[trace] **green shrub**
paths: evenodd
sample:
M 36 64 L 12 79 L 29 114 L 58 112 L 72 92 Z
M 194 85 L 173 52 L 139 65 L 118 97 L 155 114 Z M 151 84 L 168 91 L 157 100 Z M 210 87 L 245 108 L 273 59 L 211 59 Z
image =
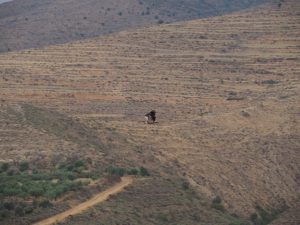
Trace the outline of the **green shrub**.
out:
M 200 220 L 201 220 L 199 215 L 195 213 L 192 215 L 192 219 L 195 221 L 200 222 Z
M 14 170 L 9 170 L 7 173 L 8 176 L 11 176 L 15 174 Z
M 225 209 L 223 205 L 222 206 L 222 201 L 220 197 L 219 196 L 215 196 L 217 197 L 213 198 L 211 206 L 211 208 L 213 208 L 220 211 L 225 212 Z
M 74 165 L 76 168 L 84 166 L 84 162 L 82 160 L 78 160 L 76 161 L 75 161 Z
M 18 205 L 15 209 L 15 214 L 18 216 L 24 216 L 25 212 L 24 214 L 24 210 L 22 206 L 20 205 Z
M 29 188 L 28 191 L 30 195 L 35 197 L 42 196 L 44 193 L 45 192 L 42 186 L 43 185 L 38 184 L 40 185 L 31 186 L 27 188 Z
M 274 80 L 270 79 L 272 80 L 264 80 L 260 83 L 265 84 L 276 84 L 280 82 L 275 80 Z
M 10 176 L 4 174 L 0 174 L 0 196 L 11 196 L 28 197 L 26 196 L 40 197 L 41 196 L 54 198 L 70 190 L 76 190 L 81 187 L 84 183 L 74 181 L 77 177 L 79 173 L 62 170 L 63 171 L 56 171 L 48 173 L 44 173 L 26 174 L 28 173 L 14 174 Z M 58 182 L 53 182 L 54 179 L 58 179 Z M 76 165 L 80 165 L 80 163 Z
M 106 171 L 107 172 L 112 175 L 117 175 L 121 177 L 124 176 L 124 175 L 126 171 L 124 168 L 110 166 L 110 167 L 107 168 Z
M 67 171 L 73 171 L 76 167 L 72 164 L 71 164 L 66 167 Z
M 5 209 L 1 209 L 0 212 L 0 220 L 4 219 L 5 218 L 9 217 L 10 212 L 8 211 L 10 210 Z
M 168 222 L 168 219 L 166 215 L 162 214 L 158 214 L 157 217 L 158 220 L 165 223 L 166 222 Z
M 270 223 L 275 219 L 276 219 L 279 214 L 283 212 L 288 208 L 286 205 L 282 205 L 282 206 L 275 209 L 266 210 L 263 208 L 259 206 L 256 206 L 257 213 L 252 213 L 250 217 L 250 219 L 254 225 L 266 225 Z
M 130 169 L 126 172 L 130 175 L 137 175 L 139 171 L 137 169 L 133 168 L 134 169 Z
M 15 207 L 15 203 L 13 202 L 4 202 L 3 205 L 4 208 L 8 210 L 13 210 Z
M 8 163 L 4 163 L 2 164 L 1 165 L 1 170 L 2 172 L 6 172 L 8 170 L 9 166 L 9 164 Z
M 29 163 L 27 162 L 21 162 L 19 165 L 19 170 L 23 172 L 24 171 L 28 170 L 29 168 Z
M 188 190 L 189 188 L 189 183 L 186 181 L 184 181 L 181 186 L 183 190 Z
M 220 211 L 225 212 L 225 209 L 223 205 L 221 204 L 212 204 L 211 207 L 215 209 Z
M 140 167 L 140 175 L 143 176 L 150 176 L 150 174 L 147 170 L 146 168 L 142 167 Z
M 24 207 L 24 212 L 25 214 L 29 214 L 33 212 L 34 208 L 32 205 L 26 205 L 28 206 Z
M 212 204 L 221 204 L 222 201 L 220 197 L 219 196 L 216 196 L 214 199 L 213 197 Z
M 48 200 L 44 200 L 40 202 L 39 205 L 40 207 L 44 208 L 48 208 L 52 206 L 52 203 Z

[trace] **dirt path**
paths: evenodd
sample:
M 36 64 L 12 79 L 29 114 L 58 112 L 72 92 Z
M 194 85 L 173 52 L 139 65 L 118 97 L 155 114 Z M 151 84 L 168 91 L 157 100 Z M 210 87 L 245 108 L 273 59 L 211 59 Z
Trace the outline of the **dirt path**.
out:
M 81 213 L 91 207 L 106 200 L 112 195 L 121 192 L 125 187 L 129 185 L 133 182 L 133 178 L 131 177 L 122 177 L 121 182 L 118 183 L 108 189 L 104 191 L 99 193 L 90 199 L 66 211 L 41 221 L 34 224 L 32 225 L 50 225 L 61 221 L 72 215 L 75 215 Z

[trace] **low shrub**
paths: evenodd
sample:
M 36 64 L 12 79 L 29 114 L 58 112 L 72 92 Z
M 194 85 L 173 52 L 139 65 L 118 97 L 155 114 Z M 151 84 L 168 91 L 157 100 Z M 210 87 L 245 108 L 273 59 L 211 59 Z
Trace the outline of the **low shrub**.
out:
M 217 197 L 213 198 L 211 206 L 211 208 L 213 208 L 220 211 L 225 212 L 225 209 L 223 205 L 222 206 L 222 201 L 220 197 L 219 196 L 215 196 Z
M 150 174 L 146 168 L 142 167 L 138 168 L 140 169 L 133 168 L 127 169 L 119 167 L 110 166 L 104 171 L 112 175 L 117 175 L 121 177 L 125 175 L 125 174 L 132 175 L 136 175 L 140 174 L 142 176 L 150 176 Z
M 268 210 L 268 211 L 263 208 L 262 207 L 257 205 L 256 207 L 257 213 L 252 213 L 250 217 L 250 219 L 254 225 L 266 225 L 270 223 L 275 219 L 276 219 L 279 214 L 285 211 L 288 207 L 285 205 L 283 205 L 277 208 Z
M 19 169 L 21 172 L 25 171 L 29 169 L 29 163 L 27 162 L 21 162 L 19 165 Z
M 48 200 L 42 200 L 39 204 L 40 207 L 44 208 L 48 208 L 52 206 L 52 203 Z
M 134 167 L 133 169 L 130 169 L 126 172 L 130 175 L 136 175 L 140 172 L 136 169 Z
M 19 216 L 24 216 L 25 215 L 24 208 L 20 205 L 19 205 L 14 209 L 16 210 L 14 210 L 16 215 Z
M 143 176 L 150 176 L 150 174 L 146 168 L 142 167 L 140 167 L 140 175 Z
M 111 175 L 117 175 L 121 177 L 124 176 L 124 175 L 126 171 L 124 168 L 110 166 L 110 167 L 107 168 L 106 171 L 108 173 Z
M 85 178 L 82 173 L 74 170 L 80 168 L 84 165 L 82 161 L 77 161 L 72 164 L 73 168 L 72 171 L 69 171 L 65 168 L 69 168 L 68 165 L 62 169 L 60 169 L 46 173 L 40 173 L 36 172 L 31 174 L 25 172 L 21 173 L 0 173 L 0 196 L 11 196 L 26 197 L 30 196 L 35 197 L 42 197 L 55 198 L 70 190 L 76 190 L 85 184 L 75 181 L 79 177 Z M 29 166 L 28 162 L 19 164 L 21 170 L 26 171 Z
M 182 186 L 183 191 L 184 190 L 188 190 L 189 188 L 189 183 L 186 181 L 184 181 L 181 186 Z
M 265 84 L 272 84 L 270 85 L 275 84 L 279 83 L 280 82 L 275 80 L 269 79 L 271 80 L 264 80 L 260 83 Z
M 6 172 L 9 168 L 9 164 L 7 163 L 3 163 L 2 165 L 1 163 L 0 170 L 2 172 Z

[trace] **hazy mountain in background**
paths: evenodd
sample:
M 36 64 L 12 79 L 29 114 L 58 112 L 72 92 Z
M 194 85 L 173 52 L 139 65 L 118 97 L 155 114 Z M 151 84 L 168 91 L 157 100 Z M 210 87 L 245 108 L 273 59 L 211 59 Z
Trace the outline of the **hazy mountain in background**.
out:
M 217 0 L 213 1 L 205 0 L 129 0 L 91 0 L 87 1 L 73 0 L 15 0 L 6 4 L 0 5 L 0 52 L 30 48 L 36 48 L 53 44 L 65 43 L 70 41 L 93 37 L 123 30 L 155 24 L 166 23 L 183 20 L 188 20 L 218 15 L 242 9 L 259 4 L 266 0 Z
M 12 0 L 0 0 L 0 4 L 3 3 L 11 1 Z

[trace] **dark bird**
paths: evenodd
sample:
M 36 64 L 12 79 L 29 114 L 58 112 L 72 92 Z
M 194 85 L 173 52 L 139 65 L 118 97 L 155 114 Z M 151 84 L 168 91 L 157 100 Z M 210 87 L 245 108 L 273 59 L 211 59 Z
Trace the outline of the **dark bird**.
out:
M 155 123 L 156 119 L 156 112 L 157 111 L 153 110 L 151 111 L 145 115 L 145 122 L 148 123 Z

